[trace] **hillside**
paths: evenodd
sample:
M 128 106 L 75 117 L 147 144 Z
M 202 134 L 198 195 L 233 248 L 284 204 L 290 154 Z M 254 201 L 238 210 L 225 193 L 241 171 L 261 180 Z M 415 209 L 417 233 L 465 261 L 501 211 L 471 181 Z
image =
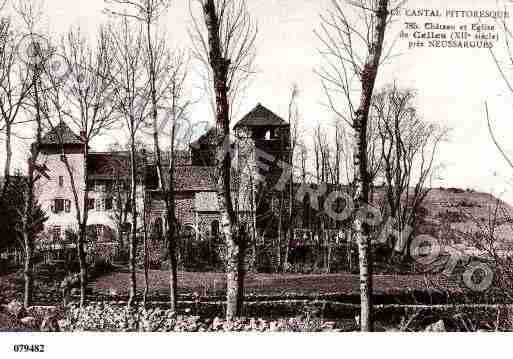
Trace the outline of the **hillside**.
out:
M 419 229 L 419 233 L 428 233 L 436 236 L 443 244 L 459 247 L 470 247 L 470 234 L 483 233 L 488 233 L 495 218 L 495 234 L 500 243 L 499 248 L 508 249 L 513 246 L 513 207 L 490 194 L 469 190 L 465 190 L 454 188 L 435 188 L 430 191 L 423 205 L 426 212 L 421 221 L 422 223 Z

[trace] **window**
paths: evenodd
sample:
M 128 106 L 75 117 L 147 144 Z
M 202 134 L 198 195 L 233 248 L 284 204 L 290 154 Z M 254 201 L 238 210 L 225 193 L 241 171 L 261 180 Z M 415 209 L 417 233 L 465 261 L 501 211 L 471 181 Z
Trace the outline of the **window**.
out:
M 91 198 L 88 198 L 87 201 L 87 210 L 94 210 L 95 203 L 95 199 Z
M 104 236 L 104 226 L 100 224 L 96 225 L 96 236 L 98 240 L 102 240 Z
M 97 199 L 96 202 L 96 210 L 98 211 L 102 211 L 103 209 L 102 203 L 102 199 Z
M 51 230 L 52 235 L 52 239 L 55 241 L 59 241 L 61 238 L 61 227 L 59 226 L 53 226 Z
M 271 138 L 271 131 L 269 130 L 268 129 L 265 133 L 265 140 L 270 140 Z
M 58 180 L 59 182 L 59 187 L 63 187 L 64 185 L 64 178 L 63 176 L 59 176 Z
M 105 199 L 105 210 L 112 210 L 113 208 L 113 198 L 111 197 L 109 197 Z
M 70 212 L 71 208 L 71 200 L 65 200 L 64 202 L 65 212 L 68 213 Z
M 54 201 L 53 212 L 55 213 L 59 213 L 64 211 L 64 200 L 62 199 L 55 199 Z
M 105 192 L 110 193 L 113 191 L 114 185 L 113 187 L 113 182 L 111 181 L 106 181 L 105 184 Z
M 75 232 L 71 229 L 66 229 L 65 232 L 65 237 L 66 241 L 71 242 L 77 241 L 76 240 L 76 236 Z
M 219 236 L 219 221 L 217 220 L 213 220 L 211 224 L 211 232 L 212 236 L 217 237 Z

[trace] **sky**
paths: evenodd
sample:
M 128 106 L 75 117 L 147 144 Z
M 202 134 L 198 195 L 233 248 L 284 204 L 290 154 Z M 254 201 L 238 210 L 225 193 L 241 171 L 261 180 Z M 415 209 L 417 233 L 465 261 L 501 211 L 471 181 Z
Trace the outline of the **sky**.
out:
M 406 41 L 399 41 L 394 48 L 394 58 L 381 67 L 377 82 L 378 87 L 395 81 L 398 85 L 416 89 L 419 112 L 427 120 L 451 127 L 449 141 L 441 145 L 438 161 L 445 165 L 440 179 L 433 186 L 469 188 L 492 193 L 513 204 L 513 171 L 500 156 L 489 136 L 483 103 L 488 102 L 493 127 L 499 140 L 513 157 L 513 126 L 511 111 L 513 96 L 507 89 L 487 49 L 408 49 Z M 319 78 L 313 70 L 321 68 L 322 59 L 318 51 L 322 46 L 313 31 L 320 27 L 320 16 L 330 9 L 330 0 L 248 0 L 250 13 L 258 23 L 257 53 L 256 64 L 258 71 L 254 77 L 235 116 L 239 119 L 259 102 L 285 119 L 291 87 L 295 83 L 300 89 L 299 105 L 304 122 L 305 134 L 319 123 L 328 133 L 335 117 L 324 105 L 326 101 Z M 102 12 L 104 0 L 45 0 L 44 29 L 52 34 L 62 34 L 72 25 L 80 24 L 82 29 L 92 35 L 100 24 L 109 20 Z M 174 0 L 168 13 L 159 25 L 166 33 L 172 47 L 186 49 L 190 46 L 187 30 L 191 27 L 189 0 Z M 422 9 L 426 8 L 445 9 L 449 6 L 458 9 L 495 9 L 496 0 L 477 1 L 463 0 L 410 0 L 404 7 L 411 9 Z M 191 117 L 196 121 L 211 120 L 207 99 L 202 99 L 191 109 Z M 410 19 L 401 15 L 387 34 L 388 40 L 393 39 Z M 446 19 L 417 18 L 419 24 L 434 20 L 444 23 L 452 23 Z M 97 144 L 99 148 L 118 139 L 114 137 Z M 16 160 L 22 167 L 23 151 L 19 151 Z M 503 43 L 499 41 L 495 50 L 500 53 Z M 197 76 L 191 75 L 190 82 L 197 81 Z M 467 20 L 468 25 L 476 21 Z M 192 90 L 193 97 L 199 95 Z M 198 14 L 196 6 L 192 11 Z M 25 145 L 19 142 L 20 149 Z M 3 152 L 0 158 L 3 164 Z

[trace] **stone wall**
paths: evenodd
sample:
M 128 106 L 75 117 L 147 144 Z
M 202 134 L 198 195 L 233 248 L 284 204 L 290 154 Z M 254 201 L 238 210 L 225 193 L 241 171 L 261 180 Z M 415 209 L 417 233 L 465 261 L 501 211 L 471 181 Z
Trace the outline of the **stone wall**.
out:
M 193 208 L 194 208 L 194 193 L 187 193 L 185 194 L 177 194 L 175 202 L 176 206 L 176 212 L 177 218 L 181 225 L 193 225 L 195 222 L 195 217 Z

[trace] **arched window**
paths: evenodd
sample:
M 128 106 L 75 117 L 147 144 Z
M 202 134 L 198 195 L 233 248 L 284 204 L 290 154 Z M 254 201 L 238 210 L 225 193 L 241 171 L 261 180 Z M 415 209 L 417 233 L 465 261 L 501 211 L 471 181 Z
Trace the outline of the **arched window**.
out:
M 213 237 L 218 237 L 219 235 L 219 221 L 217 220 L 213 220 L 211 224 L 211 233 Z

